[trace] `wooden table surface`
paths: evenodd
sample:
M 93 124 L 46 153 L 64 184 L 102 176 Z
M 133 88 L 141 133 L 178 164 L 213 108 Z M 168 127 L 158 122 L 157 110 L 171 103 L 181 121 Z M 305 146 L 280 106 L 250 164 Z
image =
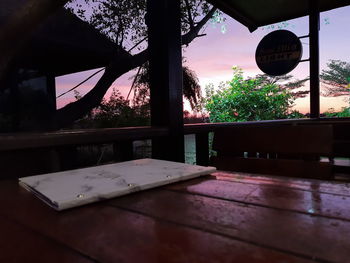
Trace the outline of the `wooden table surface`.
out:
M 0 262 L 78 262 L 223 262 L 343 262 L 350 262 L 350 185 L 312 180 L 305 180 L 276 177 L 252 176 L 248 174 L 217 172 L 212 175 L 85 206 L 61 212 L 56 212 L 24 189 L 20 188 L 15 181 L 0 181 Z

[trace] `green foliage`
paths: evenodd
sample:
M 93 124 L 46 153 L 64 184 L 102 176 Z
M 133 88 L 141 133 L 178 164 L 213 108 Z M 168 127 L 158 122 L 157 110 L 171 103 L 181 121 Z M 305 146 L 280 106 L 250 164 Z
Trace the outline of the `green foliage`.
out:
M 306 116 L 298 111 L 297 110 L 293 110 L 287 115 L 287 119 L 297 119 L 306 118 Z
M 334 112 L 336 111 L 332 108 L 328 109 L 329 110 L 323 113 L 326 117 L 350 117 L 350 107 L 344 107 L 338 112 Z
M 108 100 L 103 99 L 99 107 L 95 108 L 92 112 L 76 123 L 77 128 L 97 128 L 120 127 L 143 126 L 150 125 L 150 115 L 149 104 L 138 105 L 134 106 L 130 106 L 130 102 L 123 97 L 118 90 L 113 90 L 113 92 Z
M 233 68 L 234 71 L 232 80 L 227 83 L 222 83 L 216 91 L 213 85 L 208 85 L 206 88 L 206 96 L 204 99 L 204 107 L 209 113 L 211 122 L 233 122 L 252 121 L 278 119 L 287 118 L 289 109 L 293 103 L 293 96 L 287 89 L 282 89 L 276 84 L 264 82 L 262 78 L 256 78 L 244 79 L 242 71 L 240 68 Z

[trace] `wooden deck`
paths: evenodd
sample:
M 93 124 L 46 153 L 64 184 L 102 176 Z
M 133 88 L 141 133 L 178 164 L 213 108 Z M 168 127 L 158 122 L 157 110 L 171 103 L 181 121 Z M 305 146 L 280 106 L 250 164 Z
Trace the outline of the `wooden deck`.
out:
M 350 262 L 350 184 L 329 183 L 315 180 L 305 180 L 276 177 L 252 176 L 244 174 L 218 172 L 212 175 L 103 202 L 61 212 L 57 212 L 50 208 L 24 189 L 20 188 L 15 181 L 0 181 L 0 262 L 102 262 L 277 262 Z

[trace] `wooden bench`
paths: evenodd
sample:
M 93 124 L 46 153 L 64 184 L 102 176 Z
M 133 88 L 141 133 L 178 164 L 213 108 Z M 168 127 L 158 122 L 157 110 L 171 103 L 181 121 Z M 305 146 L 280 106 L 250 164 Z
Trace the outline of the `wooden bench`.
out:
M 295 177 L 326 179 L 332 179 L 332 162 L 328 161 L 320 161 L 320 157 L 332 157 L 333 131 L 331 125 L 299 125 L 291 126 L 286 126 L 245 127 L 234 127 L 218 129 L 215 133 L 213 143 L 213 150 L 217 152 L 217 156 L 211 158 L 212 164 L 220 170 L 234 171 L 265 174 L 280 175 Z

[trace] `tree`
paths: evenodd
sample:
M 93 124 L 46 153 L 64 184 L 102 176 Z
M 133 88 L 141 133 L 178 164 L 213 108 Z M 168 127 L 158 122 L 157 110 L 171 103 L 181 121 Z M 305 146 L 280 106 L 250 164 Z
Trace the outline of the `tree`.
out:
M 138 106 L 145 105 L 149 103 L 150 90 L 149 83 L 149 68 L 148 63 L 145 63 L 139 70 L 135 77 L 133 85 L 134 95 L 133 104 Z M 199 82 L 195 72 L 190 69 L 186 66 L 183 66 L 183 93 L 184 97 L 188 100 L 192 109 L 196 109 L 196 107 L 200 100 L 201 96 L 201 88 L 198 82 Z
M 296 91 L 296 89 L 301 88 L 305 83 L 305 82 L 309 80 L 309 77 L 300 80 L 298 79 L 294 79 L 293 75 L 287 75 L 289 74 L 278 76 L 271 76 L 267 74 L 258 74 L 255 78 L 259 78 L 262 85 L 269 84 L 274 84 L 278 85 L 281 91 L 284 90 L 289 90 L 291 94 L 294 99 L 306 97 L 309 93 L 309 91 L 301 90 Z
M 83 8 L 78 5 L 77 14 L 88 21 L 115 42 L 120 51 L 114 57 L 106 68 L 102 76 L 93 89 L 79 100 L 69 104 L 57 111 L 56 120 L 59 126 L 65 126 L 82 117 L 99 105 L 108 89 L 116 79 L 132 69 L 139 67 L 146 63 L 148 59 L 148 50 L 145 44 L 146 38 L 145 12 L 146 0 L 106 0 L 102 1 L 94 0 L 86 0 L 86 2 L 95 5 L 91 16 L 86 15 Z M 195 38 L 202 35 L 200 31 L 217 9 L 212 7 L 204 0 L 184 0 L 181 5 L 182 9 L 182 45 L 188 45 Z
M 144 126 L 150 124 L 150 106 L 149 102 L 150 97 L 149 80 L 149 70 L 148 63 L 145 63 L 138 71 L 134 77 L 134 81 L 129 94 L 134 90 L 134 94 L 132 104 L 128 98 L 129 96 L 125 99 L 118 90 L 113 89 L 113 91 L 109 99 L 103 99 L 100 105 L 75 123 L 75 127 L 82 128 L 99 128 L 114 127 L 137 126 Z M 184 97 L 188 99 L 192 108 L 195 108 L 201 97 L 201 91 L 196 74 L 187 67 L 183 67 L 184 91 Z M 74 90 L 74 95 L 77 101 L 82 98 L 82 97 L 78 91 Z
M 144 126 L 150 124 L 150 110 L 148 104 L 136 105 L 130 105 L 130 101 L 124 98 L 118 90 L 113 89 L 113 91 L 109 99 L 103 99 L 100 105 L 94 109 L 88 114 L 81 119 L 75 122 L 75 127 L 80 128 L 102 128 L 136 126 Z M 80 94 L 78 92 L 74 95 L 78 101 L 81 97 Z
M 146 7 L 146 0 L 70 0 L 70 3 L 67 7 L 76 12 L 76 14 L 90 23 L 97 28 L 116 44 L 116 53 L 107 66 L 102 76 L 92 90 L 85 95 L 80 99 L 56 111 L 56 122 L 58 127 L 67 126 L 76 120 L 81 118 L 91 111 L 95 107 L 99 106 L 106 92 L 115 80 L 127 72 L 140 66 L 147 62 L 148 58 L 148 49 L 145 43 L 147 39 L 147 28 L 145 23 Z M 12 63 L 20 52 L 21 49 L 30 38 L 30 34 L 51 14 L 68 2 L 69 0 L 59 0 L 55 1 L 43 0 L 28 0 L 26 5 L 18 6 L 18 12 L 1 28 L 0 35 L 0 45 L 3 55 L 0 59 L 0 86 L 2 90 L 5 86 L 1 82 L 12 67 Z M 200 36 L 204 36 L 200 32 L 206 23 L 217 10 L 204 0 L 183 0 L 181 4 L 182 12 L 182 44 L 185 46 L 191 43 L 191 41 Z M 86 12 L 86 6 L 92 6 L 92 13 Z M 86 5 L 81 4 L 85 1 Z
M 336 97 L 337 96 L 350 95 L 350 63 L 344 61 L 338 60 L 330 60 L 330 62 L 326 64 L 328 68 L 323 70 L 320 75 L 321 80 L 325 85 L 327 92 L 326 96 Z
M 289 90 L 282 89 L 275 83 L 267 83 L 265 78 L 258 77 L 254 78 L 244 79 L 242 70 L 239 68 L 233 68 L 234 71 L 232 80 L 227 83 L 222 83 L 216 91 L 213 85 L 206 86 L 206 96 L 204 100 L 204 107 L 209 113 L 211 122 L 226 122 L 249 121 L 279 119 L 286 118 L 289 110 L 293 103 L 293 96 Z
M 346 117 L 350 117 L 350 107 L 342 107 L 340 111 L 337 112 L 333 109 L 335 108 L 329 108 L 328 110 L 323 113 L 326 117 L 333 117 L 331 118 L 336 117 L 341 118 Z

